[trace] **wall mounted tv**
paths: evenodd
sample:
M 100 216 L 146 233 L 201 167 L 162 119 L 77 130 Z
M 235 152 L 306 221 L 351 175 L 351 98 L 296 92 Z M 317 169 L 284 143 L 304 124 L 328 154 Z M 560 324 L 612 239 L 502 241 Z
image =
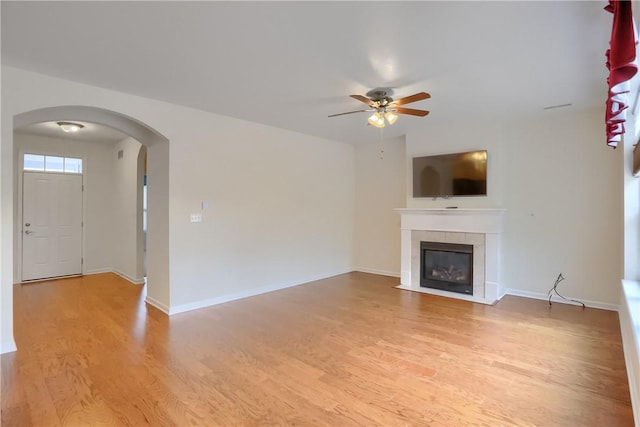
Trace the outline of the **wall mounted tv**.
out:
M 477 151 L 418 157 L 413 158 L 413 198 L 429 198 L 463 196 L 487 196 L 487 150 Z

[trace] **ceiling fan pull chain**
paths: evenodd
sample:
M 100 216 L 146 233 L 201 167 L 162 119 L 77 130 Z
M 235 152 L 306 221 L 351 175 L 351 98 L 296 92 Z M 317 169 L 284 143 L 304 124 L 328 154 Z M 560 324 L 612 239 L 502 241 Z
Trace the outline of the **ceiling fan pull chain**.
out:
M 381 127 L 380 130 L 380 159 L 383 160 L 384 156 L 384 139 L 383 135 L 384 127 Z

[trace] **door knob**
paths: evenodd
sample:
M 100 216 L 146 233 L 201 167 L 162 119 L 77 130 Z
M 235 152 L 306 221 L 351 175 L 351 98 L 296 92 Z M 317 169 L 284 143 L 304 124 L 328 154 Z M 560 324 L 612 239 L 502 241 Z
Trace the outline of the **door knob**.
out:
M 28 227 L 32 224 L 29 223 L 25 223 L 25 226 Z
M 25 234 L 30 235 L 28 234 L 32 234 L 35 232 L 27 230 L 26 229 Z

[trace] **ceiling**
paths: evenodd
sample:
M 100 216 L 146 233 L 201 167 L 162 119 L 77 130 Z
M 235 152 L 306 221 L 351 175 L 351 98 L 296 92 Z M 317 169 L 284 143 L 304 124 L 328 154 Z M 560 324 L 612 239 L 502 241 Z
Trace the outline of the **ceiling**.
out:
M 17 134 L 23 134 L 71 140 L 88 141 L 113 144 L 127 138 L 127 135 L 117 130 L 100 124 L 83 121 L 74 120 L 73 122 L 84 126 L 80 131 L 73 133 L 64 132 L 55 121 L 38 123 L 20 127 L 15 130 Z
M 397 98 L 426 90 L 433 98 L 407 106 L 432 111 L 426 118 L 402 116 L 395 125 L 384 128 L 385 137 L 396 137 L 415 127 L 443 123 L 458 126 L 470 121 L 499 121 L 603 106 L 606 96 L 606 70 L 603 59 L 611 29 L 611 15 L 603 10 L 605 1 L 421 2 L 78 2 L 1 2 L 2 63 L 20 68 L 344 142 L 356 143 L 380 137 L 379 130 L 367 125 L 367 113 L 328 118 L 330 114 L 360 109 L 365 106 L 347 95 L 362 94 L 375 87 L 392 87 Z M 542 107 L 571 103 L 571 107 L 548 111 Z

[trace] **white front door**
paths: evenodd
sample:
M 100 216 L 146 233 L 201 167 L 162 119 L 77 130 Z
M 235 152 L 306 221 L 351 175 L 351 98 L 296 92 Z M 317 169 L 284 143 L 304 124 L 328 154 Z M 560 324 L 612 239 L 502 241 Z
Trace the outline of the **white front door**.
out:
M 23 220 L 22 227 L 23 233 L 22 280 L 33 280 L 53 277 L 82 274 L 82 175 L 32 172 L 24 172 L 23 187 Z

